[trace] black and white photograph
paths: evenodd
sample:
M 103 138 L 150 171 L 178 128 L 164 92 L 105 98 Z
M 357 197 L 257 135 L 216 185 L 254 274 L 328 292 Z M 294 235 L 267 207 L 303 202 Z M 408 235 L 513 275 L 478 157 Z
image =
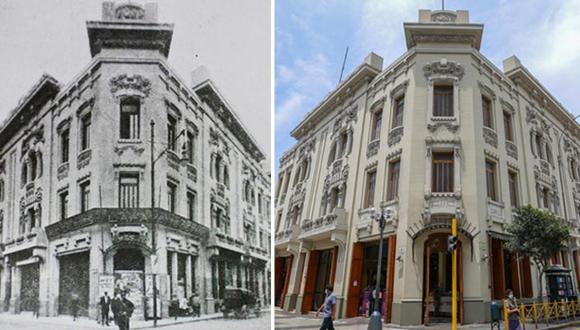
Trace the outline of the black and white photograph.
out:
M 70 0 L 30 1 L 2 0 L 0 4 L 0 185 L 0 329 L 142 329 L 160 327 L 167 329 L 271 329 L 270 209 L 271 199 L 271 2 L 265 0 L 227 1 L 74 1 Z

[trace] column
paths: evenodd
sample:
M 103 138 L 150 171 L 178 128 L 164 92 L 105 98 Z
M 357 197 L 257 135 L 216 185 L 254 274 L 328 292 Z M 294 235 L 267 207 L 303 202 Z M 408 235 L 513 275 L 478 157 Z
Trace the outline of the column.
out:
M 171 283 L 172 291 L 170 294 L 171 298 L 175 297 L 177 296 L 178 278 L 178 253 L 176 252 L 171 252 L 172 263 L 171 276 Z
M 258 295 L 260 303 L 260 306 L 264 306 L 265 305 L 263 288 L 263 283 L 264 279 L 263 276 L 262 271 L 259 271 L 257 275 L 258 275 L 257 284 L 258 282 Z
M 11 292 L 10 305 L 9 309 L 10 313 L 20 313 L 20 290 L 21 272 L 18 266 L 14 265 L 12 268 L 12 275 Z
M 294 309 L 296 305 L 296 299 L 298 295 L 299 289 L 300 278 L 302 274 L 300 267 L 301 267 L 301 262 L 303 257 L 301 253 L 296 253 L 293 261 L 291 271 L 288 275 L 290 277 L 288 289 L 284 303 L 283 309 L 286 311 L 290 311 Z
M 185 284 L 186 282 L 185 293 L 185 297 L 188 298 L 192 295 L 193 291 L 192 283 L 191 278 L 192 280 L 192 257 L 191 255 L 187 255 L 186 260 L 186 266 L 185 275 L 186 279 Z
M 209 259 L 207 260 L 200 258 L 200 263 L 204 265 L 203 270 L 203 282 L 205 287 L 205 291 L 201 291 L 205 296 L 205 302 L 206 302 L 205 306 L 206 310 L 204 311 L 208 314 L 212 314 L 215 313 L 215 301 L 213 293 L 213 281 L 214 279 L 212 275 L 212 270 L 213 260 Z

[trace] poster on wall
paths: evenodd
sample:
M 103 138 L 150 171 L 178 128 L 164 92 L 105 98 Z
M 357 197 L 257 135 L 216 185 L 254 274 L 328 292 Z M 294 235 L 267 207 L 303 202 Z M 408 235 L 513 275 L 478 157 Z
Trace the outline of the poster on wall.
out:
M 112 275 L 105 274 L 101 274 L 99 277 L 99 287 L 98 296 L 99 298 L 103 296 L 106 291 L 110 297 L 114 296 L 115 281 L 115 277 Z
M 144 286 L 143 271 L 116 271 L 114 274 L 114 282 L 115 290 L 125 290 L 127 299 L 133 303 L 135 307 L 134 313 L 137 315 L 143 315 L 143 308 L 142 304 L 143 302 L 144 290 Z

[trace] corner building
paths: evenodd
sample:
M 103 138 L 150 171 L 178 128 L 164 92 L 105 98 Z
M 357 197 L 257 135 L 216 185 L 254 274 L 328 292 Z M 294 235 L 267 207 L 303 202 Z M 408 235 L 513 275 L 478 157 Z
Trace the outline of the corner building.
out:
M 136 305 L 135 318 L 153 317 L 153 273 L 158 291 L 158 315 L 165 319 L 172 312 L 171 304 L 196 292 L 202 298 L 202 313 L 217 312 L 226 287 L 242 287 L 255 292 L 263 305 L 269 304 L 269 175 L 262 167 L 263 153 L 212 81 L 204 78 L 188 86 L 167 64 L 174 25 L 157 23 L 157 4 L 114 3 L 105 1 L 101 21 L 86 22 L 92 60 L 69 84 L 62 85 L 47 74 L 28 92 L 0 129 L 0 221 L 1 225 L 0 302 L 2 310 L 12 313 L 32 310 L 38 301 L 40 315 L 51 316 L 70 313 L 70 300 L 78 298 L 80 314 L 96 318 L 98 298 L 107 290 L 111 296 L 116 288 L 128 289 L 128 298 Z
M 523 301 L 537 295 L 540 290 L 535 269 L 529 259 L 511 254 L 503 246 L 508 237 L 505 228 L 512 220 L 514 207 L 528 204 L 551 211 L 572 227 L 572 238 L 568 247 L 550 261 L 571 270 L 573 291 L 578 287 L 580 194 L 578 127 L 573 118 L 514 55 L 503 62 L 503 71 L 495 66 L 479 52 L 484 25 L 470 23 L 468 12 L 419 10 L 419 23 L 404 23 L 408 51 L 384 68 L 382 58 L 372 53 L 343 81 L 322 100 L 291 133 L 298 143 L 281 157 L 275 202 L 275 305 L 299 314 L 314 311 L 323 301 L 325 284 L 332 284 L 338 299 L 338 317 L 369 315 L 372 311 L 371 293 L 376 283 L 379 239 L 378 223 L 371 218 L 373 207 L 391 207 L 396 213 L 386 224 L 381 276 L 384 321 L 404 325 L 414 325 L 450 321 L 451 301 L 451 258 L 446 248 L 452 217 L 459 212 L 458 302 L 460 323 L 488 322 L 490 302 L 503 298 L 506 289 L 512 288 Z

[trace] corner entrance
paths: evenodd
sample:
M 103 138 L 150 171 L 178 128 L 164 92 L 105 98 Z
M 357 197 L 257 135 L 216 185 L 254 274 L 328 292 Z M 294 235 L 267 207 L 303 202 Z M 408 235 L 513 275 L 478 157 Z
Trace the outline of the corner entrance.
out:
M 423 288 L 423 323 L 427 325 L 433 323 L 451 323 L 452 283 L 452 254 L 447 251 L 447 239 L 450 234 L 446 233 L 438 233 L 430 235 L 425 243 L 424 249 Z M 462 280 L 460 275 L 462 272 L 462 262 L 461 241 L 459 245 L 457 256 L 458 273 L 457 284 L 458 295 L 457 296 L 459 322 L 462 323 L 463 317 L 463 293 Z

